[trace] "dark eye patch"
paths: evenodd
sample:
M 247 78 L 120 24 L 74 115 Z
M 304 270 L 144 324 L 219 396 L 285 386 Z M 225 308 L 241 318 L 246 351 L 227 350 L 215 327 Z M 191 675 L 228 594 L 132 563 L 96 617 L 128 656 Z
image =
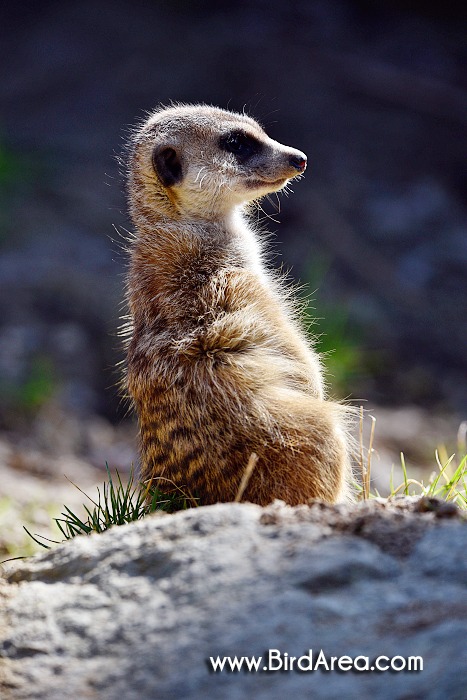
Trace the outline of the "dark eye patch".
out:
M 220 145 L 221 149 L 231 153 L 241 162 L 246 160 L 256 154 L 261 150 L 261 144 L 258 140 L 242 131 L 235 130 L 224 135 L 220 138 Z

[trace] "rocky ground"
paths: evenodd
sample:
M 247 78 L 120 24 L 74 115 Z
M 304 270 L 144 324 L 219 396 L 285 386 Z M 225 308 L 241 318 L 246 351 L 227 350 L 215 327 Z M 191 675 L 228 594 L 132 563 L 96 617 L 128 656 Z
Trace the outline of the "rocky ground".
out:
M 59 700 L 65 692 L 73 697 L 130 700 L 142 697 L 233 700 L 248 697 L 280 700 L 289 695 L 322 699 L 376 697 L 382 700 L 410 698 L 463 700 L 465 696 L 467 615 L 466 520 L 459 512 L 438 502 L 402 498 L 391 502 L 373 501 L 349 507 L 319 505 L 290 508 L 278 502 L 264 509 L 250 504 L 222 504 L 154 517 L 89 537 L 83 536 L 55 548 L 52 552 L 5 566 L 0 588 L 0 690 L 4 700 Z M 313 649 L 315 660 L 321 649 L 326 656 L 368 656 L 369 669 L 378 655 L 402 658 L 423 657 L 423 671 L 392 672 L 264 671 L 264 660 L 256 672 L 213 672 L 209 659 L 218 656 L 265 656 L 271 648 L 298 658 Z

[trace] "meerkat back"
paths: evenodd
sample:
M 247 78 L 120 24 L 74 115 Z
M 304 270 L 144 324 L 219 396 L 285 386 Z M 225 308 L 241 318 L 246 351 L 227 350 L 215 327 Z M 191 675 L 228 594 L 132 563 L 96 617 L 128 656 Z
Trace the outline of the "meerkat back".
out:
M 264 262 L 261 238 L 248 221 L 245 205 L 271 192 L 278 191 L 306 169 L 306 155 L 269 138 L 256 121 L 246 116 L 203 105 L 181 105 L 155 111 L 134 134 L 130 148 L 128 179 L 129 206 L 134 225 L 127 288 L 129 315 L 126 386 L 139 418 L 142 478 L 166 493 L 178 488 L 202 504 L 235 500 L 248 464 L 255 464 L 242 498 L 263 505 L 278 497 L 293 506 L 315 497 L 332 503 L 346 496 L 349 464 L 344 408 L 325 398 L 319 357 L 299 326 L 289 289 Z

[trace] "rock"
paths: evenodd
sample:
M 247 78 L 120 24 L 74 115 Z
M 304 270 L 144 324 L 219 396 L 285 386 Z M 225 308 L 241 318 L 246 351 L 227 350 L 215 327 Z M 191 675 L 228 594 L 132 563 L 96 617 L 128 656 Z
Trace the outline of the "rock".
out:
M 292 508 L 278 502 L 265 509 L 251 504 L 223 504 L 153 517 L 94 536 L 77 538 L 43 554 L 9 566 L 0 585 L 3 612 L 0 624 L 0 696 L 6 700 L 60 700 L 65 696 L 103 700 L 153 698 L 281 699 L 288 696 L 323 698 L 465 698 L 467 614 L 465 555 L 467 548 L 467 526 L 460 514 L 448 520 L 436 518 L 435 512 L 416 512 L 416 499 L 399 499 L 392 503 L 374 502 L 350 506 L 326 506 L 322 504 Z M 330 664 L 331 656 L 405 657 L 423 656 L 423 672 L 262 671 L 268 650 L 272 650 L 271 663 L 284 664 L 285 654 L 306 657 L 312 649 L 315 661 L 322 649 Z M 214 672 L 208 659 L 226 656 L 263 656 L 258 672 Z M 412 534 L 399 548 L 397 540 L 405 530 Z

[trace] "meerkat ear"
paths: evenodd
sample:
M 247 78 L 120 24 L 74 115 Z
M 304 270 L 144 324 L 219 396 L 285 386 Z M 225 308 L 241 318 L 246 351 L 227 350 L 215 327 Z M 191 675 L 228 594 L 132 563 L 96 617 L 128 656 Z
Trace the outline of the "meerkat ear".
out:
M 152 159 L 154 170 L 165 187 L 169 187 L 179 183 L 182 179 L 182 167 L 177 152 L 173 147 L 164 146 L 162 147 L 156 147 L 153 152 Z

